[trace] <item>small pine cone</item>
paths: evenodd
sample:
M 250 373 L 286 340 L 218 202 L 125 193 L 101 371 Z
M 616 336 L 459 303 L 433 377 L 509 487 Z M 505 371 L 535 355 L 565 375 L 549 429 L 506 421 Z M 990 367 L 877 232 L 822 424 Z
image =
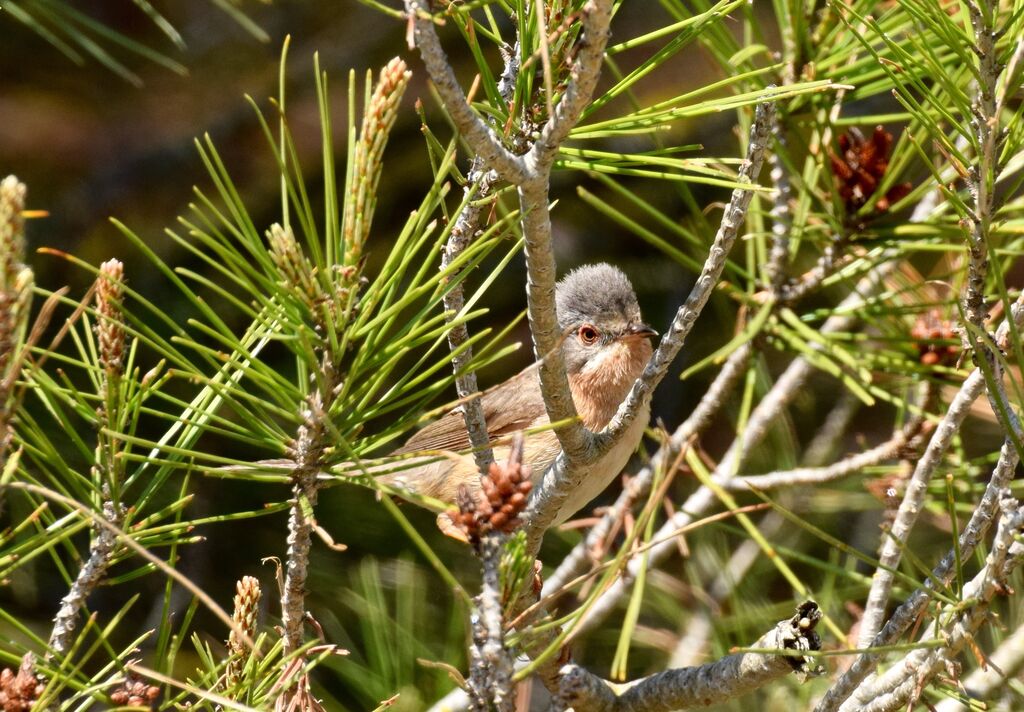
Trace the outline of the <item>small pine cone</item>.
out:
M 852 215 L 865 205 L 881 183 L 888 168 L 893 136 L 878 125 L 870 136 L 866 137 L 855 127 L 838 137 L 839 153 L 829 150 L 830 160 L 837 190 L 846 208 L 847 215 Z M 911 183 L 901 183 L 891 187 L 886 193 L 877 199 L 873 207 L 875 214 L 882 214 L 888 211 L 892 204 L 906 196 L 912 188 Z
M 456 525 L 465 533 L 468 540 L 473 543 L 477 543 L 486 531 L 485 525 L 493 511 L 489 501 L 486 497 L 475 497 L 466 485 L 460 485 L 457 494 L 458 511 L 450 513 Z
M 118 705 L 137 707 L 147 707 L 152 709 L 160 693 L 160 688 L 147 683 L 134 673 L 129 673 L 123 683 L 110 694 L 111 701 Z
M 123 369 L 126 335 L 122 311 L 123 289 L 123 264 L 114 258 L 101 264 L 99 276 L 96 281 L 96 294 L 95 298 L 98 315 L 98 320 L 94 328 L 97 336 L 99 357 L 101 364 L 108 373 L 120 373 Z
M 476 545 L 485 534 L 491 531 L 512 532 L 519 524 L 518 516 L 525 508 L 532 484 L 529 478 L 529 468 L 522 465 L 522 435 L 514 441 L 506 464 L 491 463 L 487 475 L 481 479 L 481 490 L 475 495 L 464 485 L 459 487 L 457 498 L 458 512 L 450 512 L 452 520 L 465 534 L 468 540 Z
M 4 668 L 0 673 L 0 711 L 5 712 L 27 712 L 32 709 L 35 701 L 41 694 L 45 686 L 36 676 L 34 670 L 34 656 L 28 652 L 23 658 L 17 673 L 8 668 Z
M 527 496 L 533 487 L 529 477 L 529 468 L 522 464 L 522 439 L 520 435 L 513 444 L 507 461 L 503 466 L 493 462 L 489 468 L 488 477 L 483 480 L 483 487 L 497 497 L 489 496 L 495 510 L 490 519 L 489 528 L 509 533 L 519 525 L 518 516 L 526 506 Z
M 910 332 L 911 338 L 915 340 L 920 363 L 927 366 L 955 364 L 959 356 L 959 349 L 956 343 L 956 333 L 954 325 L 950 320 L 945 318 L 939 309 L 932 309 L 927 312 L 919 315 Z M 941 341 L 953 343 L 936 343 Z

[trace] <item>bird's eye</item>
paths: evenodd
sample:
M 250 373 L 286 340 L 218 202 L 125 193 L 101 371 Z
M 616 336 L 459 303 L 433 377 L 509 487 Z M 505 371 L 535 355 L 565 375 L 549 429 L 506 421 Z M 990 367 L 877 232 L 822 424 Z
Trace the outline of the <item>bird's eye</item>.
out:
M 600 335 L 596 328 L 588 324 L 581 326 L 578 333 L 581 341 L 587 345 L 592 345 L 598 341 Z

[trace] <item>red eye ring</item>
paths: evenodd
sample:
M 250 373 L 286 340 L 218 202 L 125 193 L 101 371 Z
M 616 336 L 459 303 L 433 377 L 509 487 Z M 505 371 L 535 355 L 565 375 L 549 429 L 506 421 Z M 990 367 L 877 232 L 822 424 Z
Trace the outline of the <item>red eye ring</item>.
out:
M 581 326 L 578 332 L 579 338 L 585 345 L 592 345 L 596 343 L 600 337 L 600 335 L 596 328 L 586 323 L 585 325 Z

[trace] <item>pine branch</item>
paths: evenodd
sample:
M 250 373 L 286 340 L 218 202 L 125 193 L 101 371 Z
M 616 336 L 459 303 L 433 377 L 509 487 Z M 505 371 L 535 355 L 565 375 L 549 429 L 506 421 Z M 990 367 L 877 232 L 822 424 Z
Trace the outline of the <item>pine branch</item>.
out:
M 805 674 L 814 668 L 811 658 L 800 655 L 792 656 L 781 654 L 760 653 L 749 651 L 730 655 L 707 665 L 671 670 L 620 686 L 612 686 L 576 665 L 567 666 L 562 672 L 560 702 L 578 712 L 670 712 L 677 709 L 727 702 L 757 689 L 774 680 L 796 672 Z M 780 622 L 753 645 L 752 649 L 790 650 L 797 653 L 821 649 L 815 628 L 822 615 L 812 600 L 801 604 L 792 618 Z

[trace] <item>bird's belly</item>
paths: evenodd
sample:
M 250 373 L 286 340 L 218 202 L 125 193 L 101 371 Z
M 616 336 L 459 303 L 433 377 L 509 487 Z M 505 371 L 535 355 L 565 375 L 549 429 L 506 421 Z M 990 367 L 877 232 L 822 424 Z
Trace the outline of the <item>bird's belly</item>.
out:
M 620 474 L 635 450 L 649 421 L 650 411 L 648 406 L 640 411 L 624 435 L 602 459 L 593 465 L 584 477 L 579 487 L 570 494 L 557 515 L 553 525 L 562 524 L 584 507 L 602 492 L 616 476 Z

